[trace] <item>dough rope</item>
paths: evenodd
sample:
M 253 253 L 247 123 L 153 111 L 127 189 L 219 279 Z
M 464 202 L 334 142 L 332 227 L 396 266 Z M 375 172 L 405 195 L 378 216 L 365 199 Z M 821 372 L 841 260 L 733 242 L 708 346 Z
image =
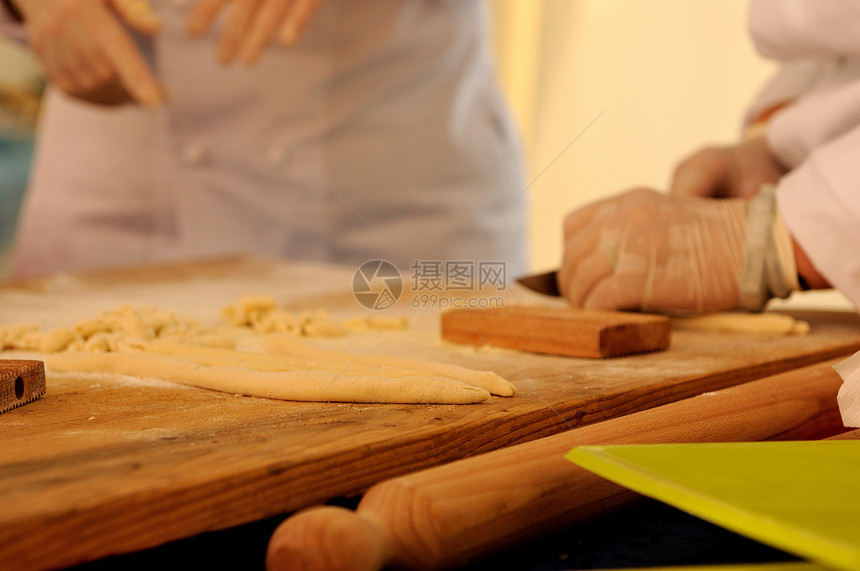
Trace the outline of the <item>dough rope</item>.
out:
M 348 352 L 322 349 L 308 343 L 301 339 L 282 335 L 274 335 L 265 337 L 263 344 L 264 349 L 269 352 L 284 355 L 311 357 L 319 359 L 331 359 L 341 363 L 352 363 L 377 368 L 391 367 L 417 370 L 436 375 L 459 379 L 472 385 L 483 388 L 495 395 L 508 397 L 515 394 L 517 387 L 492 371 L 479 371 L 453 364 L 417 361 L 403 358 L 365 354 L 358 357 Z
M 203 366 L 186 359 L 156 354 L 134 353 L 96 353 L 64 352 L 47 355 L 46 362 L 51 371 L 83 373 L 107 373 L 160 379 L 228 393 L 287 400 L 314 402 L 400 403 L 471 404 L 486 401 L 490 396 L 487 391 L 452 379 L 428 376 L 415 376 L 402 379 L 379 376 L 355 376 L 316 371 L 265 372 L 237 366 Z
M 756 314 L 744 313 L 717 313 L 706 315 L 673 318 L 673 326 L 679 329 L 703 331 L 719 331 L 735 333 L 746 333 L 776 336 L 795 335 L 804 335 L 809 332 L 810 327 L 807 322 L 795 319 L 788 315 L 777 313 L 760 313 Z

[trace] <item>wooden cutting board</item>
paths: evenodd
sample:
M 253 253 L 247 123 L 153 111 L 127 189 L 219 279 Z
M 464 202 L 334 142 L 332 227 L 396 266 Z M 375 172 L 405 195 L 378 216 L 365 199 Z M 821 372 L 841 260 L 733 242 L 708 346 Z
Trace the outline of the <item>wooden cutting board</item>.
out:
M 413 310 L 408 296 L 384 315 L 408 315 L 411 327 L 403 331 L 371 332 L 319 343 L 341 349 L 444 361 L 495 371 L 516 384 L 520 394 L 477 405 L 390 405 L 298 403 L 236 396 L 148 380 L 95 375 L 53 375 L 48 371 L 49 392 L 38 400 L 0 415 L 4 444 L 0 449 L 0 561 L 13 561 L 21 569 L 56 567 L 137 549 L 294 510 L 339 496 L 357 494 L 383 479 L 673 401 L 860 350 L 860 319 L 854 314 L 812 313 L 799 316 L 812 323 L 807 337 L 771 337 L 674 331 L 671 348 L 662 352 L 600 361 L 449 344 L 440 340 L 438 311 Z M 65 325 L 125 303 L 150 304 L 203 320 L 215 320 L 219 308 L 247 294 L 268 294 L 292 310 L 326 308 L 337 318 L 369 314 L 351 296 L 353 269 L 258 260 L 229 260 L 83 276 L 61 276 L 17 284 L 0 284 L 0 323 L 28 321 L 44 327 Z M 541 297 L 513 287 L 503 294 L 510 303 L 540 303 Z

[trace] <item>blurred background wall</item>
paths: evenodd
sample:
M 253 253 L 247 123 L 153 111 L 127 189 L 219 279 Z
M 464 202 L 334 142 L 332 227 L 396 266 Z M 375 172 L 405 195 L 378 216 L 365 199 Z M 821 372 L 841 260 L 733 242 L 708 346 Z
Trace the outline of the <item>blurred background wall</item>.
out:
M 776 67 L 758 57 L 747 35 L 745 0 L 489 0 L 495 16 L 495 39 L 500 75 L 520 123 L 526 147 L 531 179 L 540 175 L 524 196 L 530 211 L 530 246 L 533 270 L 557 267 L 561 256 L 563 212 L 588 202 L 639 184 L 665 190 L 677 161 L 705 143 L 729 143 L 737 138 L 745 106 Z M 558 156 L 576 138 L 576 142 Z
M 665 188 L 676 160 L 705 142 L 728 142 L 735 139 L 745 104 L 774 68 L 756 56 L 746 33 L 746 0 L 488 0 L 494 13 L 494 35 L 501 77 L 522 129 L 531 176 L 530 180 L 546 169 L 523 196 L 529 207 L 532 266 L 536 270 L 557 266 L 560 258 L 562 213 L 576 206 L 637 184 Z M 4 271 L 2 255 L 11 235 L 11 220 L 26 167 L 31 108 L 26 101 L 39 88 L 34 65 L 18 47 L 5 40 L 0 47 L 0 116 L 0 171 L 0 272 Z M 9 120 L 16 115 L 24 121 Z M 577 141 L 557 157 L 577 137 Z

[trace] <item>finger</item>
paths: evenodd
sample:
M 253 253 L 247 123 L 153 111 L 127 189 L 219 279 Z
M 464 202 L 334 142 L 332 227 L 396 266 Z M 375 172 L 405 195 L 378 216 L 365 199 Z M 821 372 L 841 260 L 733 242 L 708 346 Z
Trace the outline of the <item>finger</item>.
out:
M 609 259 L 601 252 L 597 251 L 592 253 L 578 263 L 575 269 L 568 278 L 565 296 L 575 307 L 584 307 L 592 291 L 597 284 L 609 278 L 613 273 L 614 269 Z
M 624 205 L 625 196 L 645 193 L 650 195 L 654 192 L 649 189 L 639 188 L 608 197 L 586 205 L 571 213 L 566 217 L 564 225 L 566 236 L 573 233 L 581 231 L 584 227 L 594 224 L 605 224 L 607 221 L 615 219 Z
M 114 106 L 132 102 L 133 99 L 126 89 L 120 84 L 118 77 L 109 63 L 99 58 L 94 58 L 91 70 L 90 79 L 90 85 L 87 92 L 81 97 L 88 101 L 102 105 L 109 105 Z
M 563 259 L 565 264 L 576 266 L 583 260 L 599 249 L 599 245 L 600 239 L 599 230 L 590 228 L 584 231 L 569 235 L 565 241 Z
M 565 240 L 579 233 L 592 222 L 594 218 L 595 210 L 589 207 L 572 212 L 566 216 L 564 222 L 564 232 Z
M 617 276 L 610 276 L 595 285 L 590 294 L 584 301 L 582 305 L 583 309 L 598 310 L 632 310 L 641 309 L 642 302 L 636 288 L 631 287 L 631 284 L 622 280 Z
M 51 42 L 39 43 L 37 54 L 43 73 L 47 79 L 55 84 L 62 90 L 68 93 L 72 86 L 71 81 L 71 75 L 67 70 L 72 69 L 76 62 L 75 58 L 78 53 L 72 48 L 60 49 L 56 43 Z
M 274 36 L 281 22 L 293 3 L 291 0 L 268 0 L 257 12 L 248 34 L 239 49 L 241 59 L 248 64 L 254 63 L 259 57 L 263 50 L 270 42 Z
M 65 45 L 50 43 L 46 45 L 42 60 L 45 75 L 58 86 L 64 92 L 72 97 L 89 100 L 87 93 L 95 88 L 96 80 L 92 76 L 91 69 L 100 69 L 97 58 L 91 56 L 92 49 L 85 41 L 82 46 L 75 35 L 71 35 Z
M 317 12 L 322 0 L 298 0 L 291 12 L 289 17 L 284 23 L 281 28 L 279 39 L 280 43 L 285 46 L 290 46 L 296 43 L 303 33 Z
M 63 46 L 69 54 L 66 63 L 68 69 L 88 83 L 90 88 L 95 89 L 119 84 L 118 76 L 113 65 L 105 55 L 106 47 L 99 42 L 104 41 L 99 34 L 88 33 L 89 26 L 86 26 L 82 32 L 70 34 L 69 41 L 65 42 Z M 92 21 L 92 28 L 101 30 L 101 24 L 98 17 Z
M 669 192 L 670 194 L 679 195 L 707 197 L 715 197 L 723 195 L 726 183 L 727 169 L 725 154 L 717 149 L 706 149 L 695 154 L 678 165 L 674 173 Z
M 129 93 L 119 84 L 112 84 L 108 86 L 101 85 L 96 90 L 80 95 L 79 98 L 88 102 L 100 105 L 109 106 L 117 106 L 132 102 L 133 100 Z
M 106 85 L 101 82 L 99 77 L 94 73 L 88 70 L 80 70 L 74 77 L 75 93 L 78 97 L 95 96 L 101 88 L 106 87 Z
M 46 74 L 50 81 L 58 87 L 62 91 L 71 96 L 76 96 L 76 87 L 69 76 L 61 73 Z
M 163 89 L 139 52 L 137 47 L 125 31 L 113 20 L 105 19 L 102 38 L 102 44 L 111 48 L 104 50 L 103 55 L 115 72 L 119 82 L 128 92 L 134 100 L 144 105 L 153 106 L 161 104 L 164 100 L 164 94 Z
M 218 50 L 218 58 L 223 63 L 228 63 L 233 59 L 246 32 L 252 20 L 254 14 L 259 3 L 258 0 L 234 0 L 231 6 L 227 20 L 224 25 L 219 39 Z
M 594 282 L 584 299 L 582 306 L 587 309 L 612 310 L 648 309 L 645 305 L 649 298 L 649 278 L 654 277 L 649 274 L 650 267 L 645 259 L 635 256 L 623 256 L 614 272 Z
M 153 34 L 159 31 L 161 27 L 161 19 L 155 14 L 147 0 L 111 0 L 110 3 L 126 24 L 138 31 L 147 34 Z
M 587 259 L 596 251 L 600 240 L 599 231 L 592 228 L 580 232 L 566 233 L 562 263 L 559 271 L 558 280 L 562 294 L 575 304 L 581 304 L 581 296 L 578 292 L 569 294 L 568 290 L 574 292 L 574 285 L 576 277 L 576 273 L 583 261 Z
M 111 69 L 103 65 L 89 69 L 77 66 L 73 72 L 63 69 L 61 74 L 50 78 L 63 92 L 77 99 L 100 105 L 107 105 L 114 106 L 127 103 L 132 101 L 130 95 L 118 82 Z
M 198 0 L 191 12 L 187 21 L 186 26 L 187 32 L 192 35 L 200 35 L 209 29 L 219 12 L 228 0 Z
M 578 260 L 602 247 L 604 251 L 617 249 L 629 231 L 630 222 L 625 214 L 622 203 L 625 199 L 624 194 L 577 211 L 568 216 L 565 221 L 565 259 Z
M 712 172 L 703 170 L 700 168 L 687 166 L 680 167 L 675 172 L 670 186 L 669 193 L 673 195 L 684 196 L 697 196 L 702 197 L 715 196 L 718 185 L 714 179 Z
M 593 223 L 596 217 L 600 216 L 600 211 L 602 202 L 583 207 L 570 213 L 565 217 L 564 224 L 564 230 L 565 242 L 569 238 L 582 232 L 587 227 Z

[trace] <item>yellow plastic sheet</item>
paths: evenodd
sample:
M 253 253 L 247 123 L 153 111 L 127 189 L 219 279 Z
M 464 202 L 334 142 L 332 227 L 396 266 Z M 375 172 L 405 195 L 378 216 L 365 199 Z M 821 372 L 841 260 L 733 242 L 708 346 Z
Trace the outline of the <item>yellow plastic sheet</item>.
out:
M 638 569 L 625 569 L 622 571 L 829 571 L 824 567 L 813 563 L 802 561 L 747 564 L 706 565 L 688 566 L 652 567 Z
M 567 459 L 616 483 L 689 512 L 728 529 L 833 569 L 860 570 L 860 440 L 808 442 L 727 443 L 595 446 L 577 447 L 567 454 Z

